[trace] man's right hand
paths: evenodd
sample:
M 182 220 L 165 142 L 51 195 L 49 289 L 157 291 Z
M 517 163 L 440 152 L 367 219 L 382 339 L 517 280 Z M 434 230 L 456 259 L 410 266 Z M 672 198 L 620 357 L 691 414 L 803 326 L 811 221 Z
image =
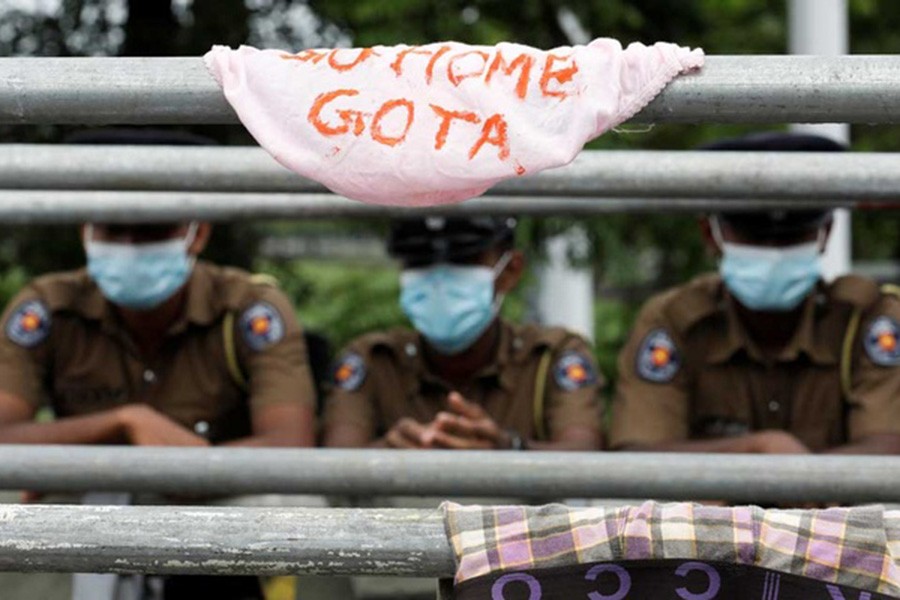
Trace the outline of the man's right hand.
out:
M 141 446 L 210 446 L 209 442 L 151 407 L 140 404 L 130 404 L 117 409 L 117 416 L 128 443 Z
M 747 446 L 746 452 L 750 453 L 769 454 L 811 454 L 811 450 L 792 434 L 781 430 L 766 430 L 747 434 L 743 439 Z

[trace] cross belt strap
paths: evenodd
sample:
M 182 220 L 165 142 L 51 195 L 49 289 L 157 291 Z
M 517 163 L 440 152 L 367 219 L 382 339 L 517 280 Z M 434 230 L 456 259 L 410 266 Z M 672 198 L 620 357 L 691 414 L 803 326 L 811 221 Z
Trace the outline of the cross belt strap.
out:
M 536 377 L 534 389 L 533 408 L 534 434 L 536 440 L 545 440 L 549 437 L 546 430 L 545 415 L 545 400 L 547 379 L 552 358 L 552 351 L 548 349 L 542 355 L 539 362 Z

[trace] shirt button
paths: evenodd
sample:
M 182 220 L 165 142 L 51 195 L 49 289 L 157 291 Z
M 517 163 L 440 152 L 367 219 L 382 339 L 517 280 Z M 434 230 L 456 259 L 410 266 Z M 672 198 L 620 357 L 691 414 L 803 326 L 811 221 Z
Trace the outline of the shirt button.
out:
M 775 400 L 769 402 L 768 407 L 769 411 L 774 413 L 779 411 L 781 407 L 781 404 L 777 401 L 773 401 Z
M 209 432 L 210 427 L 208 422 L 202 420 L 197 422 L 194 426 L 194 430 L 197 435 L 202 436 L 206 436 Z
M 408 343 L 405 347 L 405 351 L 408 356 L 413 357 L 417 355 L 417 350 L 416 346 L 412 343 Z
M 151 384 L 155 382 L 157 378 L 155 372 L 147 368 L 143 373 L 143 379 L 146 383 Z

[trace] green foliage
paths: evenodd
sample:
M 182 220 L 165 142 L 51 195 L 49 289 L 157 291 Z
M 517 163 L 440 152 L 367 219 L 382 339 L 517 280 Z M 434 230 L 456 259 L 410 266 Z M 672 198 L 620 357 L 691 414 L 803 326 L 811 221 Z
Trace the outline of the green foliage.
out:
M 295 304 L 299 319 L 308 329 L 325 333 L 335 350 L 340 348 L 358 335 L 403 324 L 405 320 L 398 304 L 399 286 L 396 268 L 388 266 L 366 265 L 360 266 L 322 262 L 268 262 L 259 264 L 257 270 L 274 275 Z
M 619 351 L 625 344 L 638 311 L 638 304 L 617 300 L 599 299 L 595 304 L 595 341 L 594 345 L 596 360 L 601 371 L 608 380 L 613 381 L 617 380 L 617 359 Z
M 24 269 L 14 267 L 0 272 L 0 303 L 4 306 L 21 290 L 30 278 Z

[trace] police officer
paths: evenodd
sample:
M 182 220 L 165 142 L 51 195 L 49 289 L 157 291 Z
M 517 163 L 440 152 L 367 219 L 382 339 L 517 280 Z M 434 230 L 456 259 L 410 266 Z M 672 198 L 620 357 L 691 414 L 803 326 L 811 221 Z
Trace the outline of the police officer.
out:
M 398 329 L 366 335 L 350 343 L 335 364 L 333 391 L 325 406 L 325 444 L 331 446 L 466 449 L 597 449 L 600 444 L 600 407 L 598 397 L 601 381 L 586 341 L 563 329 L 515 325 L 497 316 L 504 297 L 520 282 L 525 266 L 524 255 L 514 248 L 514 219 L 484 218 L 431 218 L 399 221 L 393 224 L 388 243 L 388 252 L 402 263 L 400 304 L 416 330 Z
M 209 241 L 211 225 L 194 221 L 187 223 L 128 224 L 90 223 L 81 227 L 88 268 L 38 277 L 10 302 L 0 322 L 0 443 L 122 443 L 140 445 L 203 446 L 211 443 L 253 446 L 308 446 L 314 443 L 314 394 L 302 332 L 288 298 L 275 286 L 238 270 L 196 260 Z M 99 143 L 187 143 L 180 134 L 125 132 L 112 136 L 107 133 L 78 140 Z M 34 415 L 46 400 L 57 418 L 50 422 L 32 422 Z
M 718 213 L 704 222 L 707 239 L 720 256 L 719 273 L 706 275 L 652 298 L 642 309 L 631 337 L 619 358 L 620 379 L 615 401 L 611 438 L 612 447 L 683 451 L 779 453 L 900 453 L 900 302 L 892 289 L 881 289 L 874 281 L 851 274 L 828 284 L 822 281 L 820 260 L 833 219 L 830 210 Z M 712 144 L 712 150 L 777 151 L 841 151 L 841 145 L 819 136 L 779 133 L 756 135 Z

